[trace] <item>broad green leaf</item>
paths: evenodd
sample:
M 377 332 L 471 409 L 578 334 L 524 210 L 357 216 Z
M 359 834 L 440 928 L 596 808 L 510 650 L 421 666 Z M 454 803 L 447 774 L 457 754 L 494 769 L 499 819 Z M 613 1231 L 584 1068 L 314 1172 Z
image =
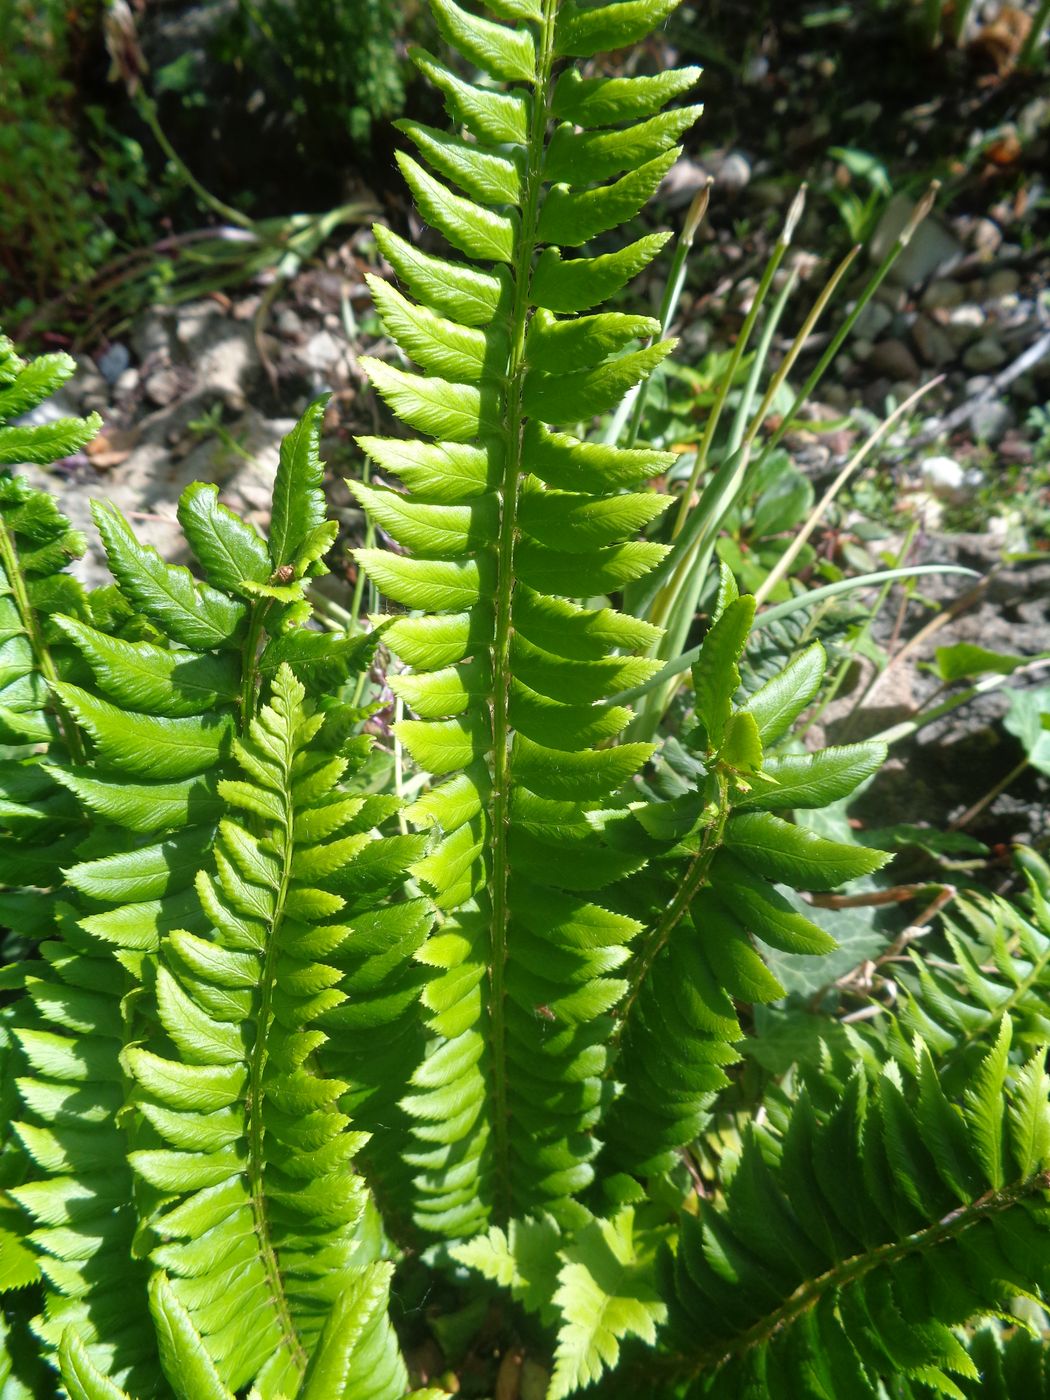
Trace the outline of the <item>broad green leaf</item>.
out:
M 381 225 L 376 225 L 373 231 L 380 250 L 401 279 L 418 299 L 440 314 L 447 316 L 465 326 L 484 326 L 490 323 L 497 309 L 506 298 L 510 286 L 502 268 L 491 274 L 463 264 L 456 264 L 418 251 L 414 246 Z
M 733 698 L 740 684 L 740 676 L 737 664 L 745 649 L 754 615 L 754 600 L 751 596 L 737 599 L 726 608 L 704 638 L 699 658 L 692 668 L 696 717 L 704 737 L 702 741 L 708 750 L 718 749 L 721 744 L 732 709 Z
M 653 346 L 613 359 L 597 368 L 566 373 L 550 373 L 537 369 L 531 370 L 526 378 L 524 393 L 525 412 L 549 424 L 573 423 L 602 414 L 618 404 L 630 388 L 648 378 L 653 371 L 674 349 L 676 341 L 664 340 Z
M 657 112 L 667 103 L 696 85 L 703 71 L 696 66 L 665 71 L 655 76 L 613 78 L 605 77 L 583 78 L 577 66 L 568 65 L 557 81 L 552 101 L 552 115 L 583 127 L 604 127 L 647 117 Z
M 578 131 L 573 123 L 565 123 L 555 130 L 545 153 L 544 177 L 553 182 L 564 181 L 571 185 L 579 185 L 607 179 L 624 171 L 639 169 L 642 165 L 677 143 L 681 135 L 699 119 L 704 109 L 700 106 L 678 108 L 622 130 L 592 132 Z
M 755 718 L 763 744 L 768 748 L 779 740 L 816 696 L 823 678 L 825 665 L 825 652 L 819 643 L 814 643 L 789 661 L 787 665 L 748 698 L 743 708 Z
M 535 45 L 531 32 L 525 27 L 511 29 L 464 10 L 453 0 L 432 0 L 432 11 L 439 29 L 446 41 L 472 62 L 495 77 L 510 81 L 533 81 L 535 77 Z
M 472 257 L 498 262 L 511 262 L 514 256 L 516 235 L 516 219 L 455 194 L 410 157 L 398 151 L 396 157 L 402 173 L 425 219 L 442 233 L 454 247 Z
M 643 38 L 666 19 L 678 5 L 679 0 L 628 0 L 589 8 L 578 4 L 573 0 L 567 0 L 559 7 L 555 40 L 557 52 L 561 55 L 590 57 L 600 52 L 624 47 Z
M 94 673 L 96 682 L 113 700 L 131 709 L 173 718 L 207 715 L 213 708 L 235 703 L 239 696 L 240 669 L 236 656 L 218 656 L 166 649 L 142 641 L 131 643 L 105 634 L 67 617 L 56 617 L 54 622 L 76 644 Z
M 233 1393 L 222 1382 L 203 1340 L 163 1274 L 158 1274 L 152 1279 L 149 1292 L 150 1309 L 155 1325 L 162 1368 L 178 1400 L 233 1400 Z
M 990 673 L 1011 675 L 1018 667 L 1031 662 L 1032 657 L 1024 657 L 993 651 L 972 643 L 961 642 L 950 646 L 937 648 L 935 654 L 935 669 L 941 680 L 949 683 Z
M 455 122 L 463 124 L 481 140 L 494 144 L 511 143 L 524 144 L 527 139 L 527 112 L 525 100 L 520 94 L 505 93 L 476 86 L 464 81 L 424 50 L 412 47 L 408 54 L 418 68 L 444 95 L 447 109 Z
M 539 236 L 542 241 L 557 246 L 579 247 L 599 235 L 625 222 L 639 212 L 655 192 L 680 153 L 680 148 L 676 147 L 643 164 L 612 184 L 588 190 L 572 190 L 566 185 L 555 185 L 548 194 L 543 206 L 539 222 Z
M 521 194 L 520 171 L 518 163 L 509 157 L 441 132 L 417 122 L 405 119 L 397 123 L 398 128 L 411 139 L 435 171 L 458 186 L 473 200 L 486 204 L 503 204 L 518 206 Z
M 244 593 L 243 584 L 247 579 L 262 584 L 269 580 L 273 568 L 265 542 L 252 526 L 242 521 L 218 501 L 218 487 L 196 481 L 185 489 L 179 502 L 178 517 L 186 538 L 213 585 L 227 592 Z
M 500 479 L 500 453 L 495 448 L 450 442 L 427 443 L 375 437 L 358 437 L 356 443 L 382 470 L 396 474 L 410 491 L 438 504 L 454 504 L 484 494 L 498 486 Z
M 822 838 L 812 831 L 792 824 L 766 812 L 745 812 L 732 817 L 725 828 L 725 845 L 757 873 L 771 879 L 805 889 L 825 890 L 880 869 L 890 858 L 888 853 L 861 846 L 849 846 Z
M 767 810 L 825 807 L 851 794 L 859 784 L 876 772 L 885 759 L 885 746 L 876 742 L 833 747 L 808 755 L 788 755 L 766 759 L 763 772 L 773 783 L 763 783 L 740 801 L 737 806 Z
M 92 512 L 106 551 L 110 570 L 128 598 L 175 641 L 188 648 L 206 650 L 231 644 L 244 623 L 245 607 L 208 585 L 196 582 L 185 567 L 165 564 L 152 547 L 139 544 L 123 516 L 112 503 L 92 501 Z
M 366 280 L 387 331 L 410 357 L 427 370 L 457 382 L 478 383 L 484 374 L 489 353 L 489 340 L 484 333 L 435 316 L 425 308 L 412 304 L 383 279 L 366 274 Z M 496 373 L 503 367 L 493 361 L 488 367 L 490 375 Z
M 311 403 L 294 428 L 282 441 L 274 487 L 269 540 L 270 558 L 274 570 L 297 563 L 299 552 L 304 543 L 326 521 L 326 509 L 323 491 L 323 467 L 319 454 L 320 433 L 329 396 L 325 393 Z
M 619 251 L 594 257 L 564 260 L 555 248 L 546 248 L 541 255 L 532 278 L 531 295 L 537 305 L 554 312 L 570 313 L 587 310 L 608 299 L 620 290 L 649 264 L 669 239 L 669 234 L 647 235 Z

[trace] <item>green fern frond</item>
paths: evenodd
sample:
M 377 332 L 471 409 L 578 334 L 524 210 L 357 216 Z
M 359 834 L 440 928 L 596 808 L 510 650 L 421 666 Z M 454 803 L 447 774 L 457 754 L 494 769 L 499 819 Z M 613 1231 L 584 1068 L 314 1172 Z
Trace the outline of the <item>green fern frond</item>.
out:
M 664 844 L 665 859 L 651 861 L 647 875 L 633 884 L 634 909 L 648 929 L 636 942 L 628 968 L 629 990 L 619 1011 L 619 1053 L 610 1070 L 623 1087 L 605 1122 L 603 1165 L 608 1171 L 641 1175 L 668 1169 L 697 1134 L 715 1094 L 729 1083 L 724 1068 L 739 1058 L 740 1029 L 735 1003 L 771 1002 L 785 993 L 761 957 L 761 946 L 819 956 L 835 946 L 828 934 L 792 906 L 776 887 L 823 890 L 876 871 L 888 858 L 884 852 L 834 842 L 776 815 L 776 811 L 818 805 L 847 794 L 880 764 L 885 751 L 878 745 L 856 745 L 779 759 L 764 750 L 781 739 L 818 690 L 824 667 L 824 650 L 816 643 L 738 705 L 739 667 L 755 611 L 752 597 L 736 597 L 729 572 L 723 568 L 723 608 L 706 637 L 693 672 L 696 724 L 684 740 L 691 776 L 678 795 L 641 811 L 639 821 Z
M 595 12 L 555 1 L 491 6 L 502 24 L 438 0 L 433 11 L 444 39 L 483 74 L 515 84 L 509 92 L 466 81 L 423 52 L 415 60 L 442 91 L 459 136 L 408 122 L 404 128 L 421 158 L 398 157 L 423 217 L 470 263 L 434 258 L 384 228 L 375 232 L 383 253 L 412 299 L 376 280 L 371 285 L 387 330 L 423 374 L 373 360 L 366 364 L 378 392 L 418 439 L 364 438 L 360 446 L 400 487 L 350 485 L 367 512 L 407 553 L 359 550 L 356 558 L 391 601 L 418 615 L 394 619 L 384 637 L 411 672 L 390 681 L 418 717 L 398 726 L 398 738 L 423 770 L 452 778 L 423 796 L 408 815 L 434 838 L 415 872 L 447 917 L 420 954 L 433 971 L 424 996 L 433 1040 L 405 1103 L 420 1139 L 417 1217 L 426 1229 L 461 1236 L 536 1208 L 571 1216 L 572 1200 L 592 1181 L 610 1011 L 626 990 L 619 970 L 640 925 L 603 905 L 605 887 L 645 863 L 621 838 L 633 817 L 601 811 L 651 752 L 649 745 L 609 746 L 631 718 L 627 710 L 595 703 L 651 674 L 652 665 L 629 655 L 648 648 L 655 630 L 611 608 L 573 602 L 616 591 L 648 571 L 665 551 L 633 537 L 666 503 L 650 493 L 629 493 L 674 460 L 665 454 L 582 443 L 570 429 L 613 407 L 671 351 L 671 341 L 628 349 L 659 334 L 651 319 L 595 310 L 649 264 L 667 238 L 649 234 L 617 253 L 562 257 L 637 214 L 678 155 L 675 143 L 699 109 L 659 113 L 697 77 L 695 70 L 654 79 L 578 81 L 558 60 L 629 42 L 671 7 L 611 6 Z
M 781 1135 L 757 1127 L 749 1133 L 723 1200 L 700 1199 L 696 1217 L 685 1216 L 675 1257 L 667 1257 L 665 1296 L 671 1313 L 665 1342 L 678 1356 L 672 1368 L 696 1396 L 879 1396 L 882 1386 L 902 1381 L 954 1396 L 980 1373 L 954 1329 L 991 1314 L 1014 1316 L 1019 1298 L 1041 1298 L 1048 1284 L 1050 1108 L 1041 1055 L 1019 1074 L 1008 1073 L 1009 1023 L 1004 1021 L 999 1039 L 962 1099 L 950 1100 L 922 1043 L 913 1049 L 914 1074 L 891 1060 L 871 1086 L 859 1070 L 830 1115 L 818 1115 L 804 1088 Z
M 201 1338 L 201 1349 L 223 1384 L 233 1390 L 254 1381 L 268 1393 L 295 1394 L 305 1374 L 303 1394 L 323 1393 L 311 1376 L 344 1366 L 339 1348 L 351 1355 L 346 1329 L 355 1315 L 364 1330 L 372 1325 L 342 1302 L 362 1263 L 358 1226 L 365 1210 L 366 1188 L 350 1164 L 363 1139 L 337 1105 L 348 1086 L 315 1068 L 327 1038 L 316 1023 L 344 999 L 333 955 L 355 931 L 341 920 L 346 901 L 332 890 L 371 838 L 346 830 L 361 803 L 348 803 L 336 787 L 347 762 L 314 743 L 324 717 L 306 713 L 304 688 L 282 666 L 270 697 L 234 749 L 242 777 L 218 782 L 228 814 L 220 823 L 212 867 L 196 878 L 207 934 L 175 929 L 164 941 L 154 990 L 163 1054 L 147 1040 L 126 1050 L 125 1065 L 137 1084 L 134 1106 L 153 1130 L 159 1145 L 133 1151 L 130 1164 L 157 1202 L 149 1223 L 159 1242 L 152 1261 L 167 1274 L 165 1297 Z M 401 1396 L 405 1377 L 388 1325 L 374 1361 L 386 1378 L 375 1395 Z M 333 1308 L 343 1320 L 335 1338 L 321 1339 Z

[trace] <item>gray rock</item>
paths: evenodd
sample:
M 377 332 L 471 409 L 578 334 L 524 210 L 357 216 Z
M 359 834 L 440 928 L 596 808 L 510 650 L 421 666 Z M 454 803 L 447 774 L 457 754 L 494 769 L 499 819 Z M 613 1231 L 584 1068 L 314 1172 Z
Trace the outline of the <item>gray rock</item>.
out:
M 882 333 L 889 328 L 894 319 L 894 312 L 882 301 L 873 299 L 862 311 L 855 324 L 855 333 L 862 338 L 873 341 L 877 340 Z
M 929 366 L 940 367 L 951 362 L 955 355 L 955 348 L 948 334 L 927 316 L 919 315 L 912 328 L 912 336 L 922 358 Z
M 139 318 L 131 329 L 130 336 L 133 348 L 140 363 L 155 356 L 167 358 L 170 352 L 169 316 L 155 312 L 149 312 Z
M 919 226 L 889 274 L 889 279 L 901 286 L 912 286 L 947 272 L 963 253 L 962 245 L 935 215 L 929 215 Z M 897 193 L 888 203 L 869 245 L 869 256 L 874 264 L 880 263 L 905 227 L 915 208 L 915 202 L 906 195 Z
M 113 393 L 115 398 L 119 400 L 131 398 L 137 391 L 139 384 L 139 375 L 137 369 L 129 368 L 123 371 L 113 385 Z
M 979 335 L 986 323 L 986 316 L 981 307 L 968 303 L 951 309 L 945 331 L 958 350 L 968 344 Z
M 1009 429 L 1015 425 L 1015 416 L 1008 403 L 994 398 L 975 405 L 970 420 L 972 431 L 979 441 L 995 445 L 1003 438 Z
M 315 333 L 297 352 L 299 359 L 307 368 L 323 375 L 328 373 L 342 358 L 346 351 L 346 345 L 327 330 L 322 330 Z
M 984 217 L 976 220 L 970 234 L 970 242 L 976 253 L 985 260 L 990 260 L 998 253 L 1003 241 L 1003 232 L 991 218 Z
M 920 376 L 920 367 L 913 354 L 904 342 L 896 339 L 890 339 L 880 343 L 873 348 L 867 360 L 867 367 L 873 372 L 896 381 L 914 381 Z
M 982 480 L 981 473 L 966 469 L 952 458 L 945 456 L 936 456 L 926 459 L 921 466 L 921 474 L 925 486 L 934 496 L 957 505 L 970 499 Z
M 150 402 L 159 407 L 168 407 L 179 395 L 182 388 L 179 373 L 171 367 L 157 370 L 145 380 L 144 391 Z
M 127 370 L 131 361 L 131 356 L 128 347 L 120 342 L 115 342 L 108 346 L 106 350 L 96 357 L 96 366 L 100 374 L 109 384 L 114 385 Z
M 936 279 L 927 286 L 921 299 L 921 307 L 927 311 L 943 309 L 949 310 L 961 304 L 965 299 L 964 289 L 959 283 L 948 279 Z
M 724 160 L 718 172 L 716 182 L 721 187 L 732 193 L 737 193 L 741 191 L 749 184 L 751 177 L 751 165 L 748 159 L 742 154 L 738 152 L 732 152 Z
M 1007 359 L 1007 353 L 994 337 L 987 335 L 977 340 L 966 349 L 963 356 L 963 364 L 967 369 L 976 373 L 985 373 L 1000 367 Z
M 280 311 L 276 319 L 276 330 L 280 336 L 294 339 L 298 339 L 304 332 L 303 323 L 298 313 L 292 307 L 286 307 Z
M 987 281 L 986 290 L 988 296 L 996 300 L 1012 296 L 1018 292 L 1021 284 L 1021 275 L 1013 268 L 1002 268 L 990 275 Z

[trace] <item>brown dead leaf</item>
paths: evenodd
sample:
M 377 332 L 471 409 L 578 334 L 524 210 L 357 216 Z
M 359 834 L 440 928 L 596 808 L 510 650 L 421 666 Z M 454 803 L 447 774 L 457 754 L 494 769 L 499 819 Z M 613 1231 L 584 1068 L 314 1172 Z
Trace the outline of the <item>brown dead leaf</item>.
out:
M 95 469 L 101 471 L 108 470 L 123 463 L 130 455 L 140 437 L 138 428 L 124 429 L 113 427 L 107 429 L 86 445 L 85 451 Z

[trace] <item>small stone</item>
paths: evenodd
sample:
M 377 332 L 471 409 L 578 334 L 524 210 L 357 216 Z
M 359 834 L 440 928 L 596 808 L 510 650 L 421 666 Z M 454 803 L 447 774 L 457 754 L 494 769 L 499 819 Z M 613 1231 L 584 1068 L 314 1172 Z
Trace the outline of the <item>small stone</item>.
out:
M 96 357 L 95 363 L 100 374 L 110 385 L 116 385 L 123 373 L 128 370 L 131 358 L 130 352 L 127 346 L 120 342 L 114 342 L 108 346 L 106 350 Z
M 751 164 L 745 156 L 738 152 L 732 152 L 724 160 L 718 172 L 717 179 L 717 184 L 731 193 L 737 193 L 741 191 L 749 184 L 751 177 Z
M 293 308 L 285 307 L 279 314 L 276 320 L 276 328 L 279 335 L 286 338 L 297 339 L 302 336 L 304 330 L 302 321 L 298 313 Z
M 890 307 L 880 301 L 874 299 L 866 305 L 855 323 L 856 333 L 864 339 L 875 341 L 890 326 L 894 319 L 894 314 Z
M 949 310 L 960 305 L 965 299 L 963 288 L 959 283 L 948 279 L 936 279 L 928 285 L 921 299 L 921 307 L 927 311 L 942 309 Z
M 932 214 L 921 223 L 889 273 L 889 278 L 899 286 L 913 286 L 926 281 L 936 274 L 943 274 L 961 257 L 963 250 L 959 240 Z M 915 209 L 915 202 L 902 193 L 890 199 L 869 244 L 869 256 L 875 265 L 881 262 L 906 226 Z
M 945 329 L 954 346 L 959 349 L 968 344 L 978 336 L 986 323 L 985 313 L 979 306 L 972 304 L 964 304 L 950 311 Z
M 966 470 L 954 459 L 944 456 L 927 458 L 921 465 L 921 475 L 926 488 L 937 497 L 953 501 L 965 496 Z
M 170 351 L 169 333 L 167 320 L 156 314 L 147 314 L 139 319 L 131 330 L 131 341 L 138 359 L 142 362 L 155 355 L 166 357 Z
M 971 244 L 977 254 L 984 260 L 991 260 L 999 250 L 1003 240 L 1003 233 L 997 224 L 991 219 L 984 217 L 976 220 L 970 235 Z
M 990 336 L 983 336 L 967 348 L 963 356 L 963 363 L 966 368 L 976 373 L 985 373 L 1001 366 L 1007 360 L 1007 354 L 997 340 Z
M 993 445 L 998 444 L 1015 424 L 1015 418 L 1009 404 L 999 399 L 993 398 L 975 405 L 969 420 L 976 440 Z
M 922 358 L 928 365 L 939 367 L 948 363 L 955 357 L 955 348 L 950 338 L 943 329 L 934 323 L 929 317 L 919 315 L 912 328 L 912 336 Z
M 127 368 L 119 375 L 113 386 L 114 397 L 118 399 L 125 399 L 136 393 L 139 385 L 139 376 L 138 371 L 132 368 Z
M 328 371 L 343 355 L 345 347 L 330 331 L 322 330 L 313 335 L 299 351 L 299 358 L 311 369 L 322 372 Z
M 181 386 L 179 374 L 173 369 L 167 368 L 156 371 L 145 380 L 144 391 L 150 402 L 159 407 L 167 407 L 179 396 Z
M 880 343 L 873 348 L 867 359 L 867 367 L 874 373 L 895 380 L 914 381 L 920 376 L 920 367 L 911 351 L 901 340 L 891 339 Z
M 996 300 L 1015 295 L 1021 286 L 1021 275 L 1013 268 L 1002 268 L 990 275 L 987 281 L 987 295 L 991 298 Z

